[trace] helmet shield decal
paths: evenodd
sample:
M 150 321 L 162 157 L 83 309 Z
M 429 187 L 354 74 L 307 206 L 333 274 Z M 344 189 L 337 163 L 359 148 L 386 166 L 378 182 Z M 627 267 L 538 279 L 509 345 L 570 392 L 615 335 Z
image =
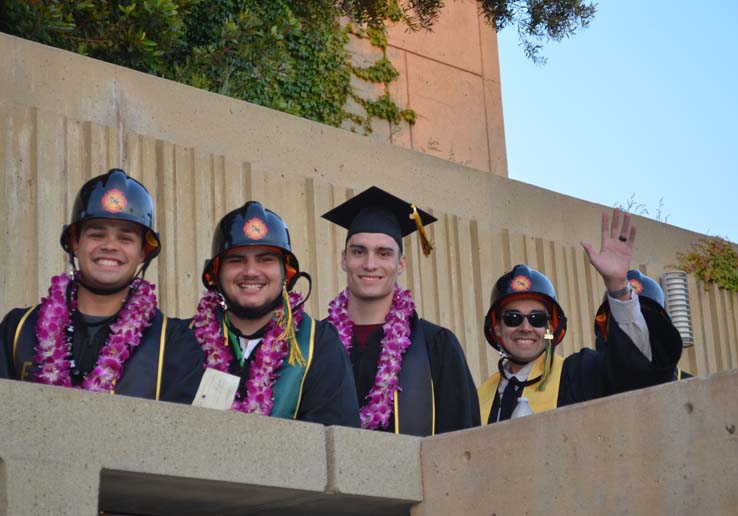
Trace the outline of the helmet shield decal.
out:
M 127 200 L 124 193 L 117 188 L 113 188 L 104 193 L 101 201 L 102 209 L 110 213 L 118 213 L 124 210 L 127 205 Z
M 644 288 L 644 286 L 642 282 L 637 279 L 634 278 L 629 280 L 629 282 L 632 287 L 634 292 L 639 295 L 643 292 Z
M 256 241 L 261 240 L 267 236 L 269 231 L 266 224 L 261 219 L 257 217 L 253 217 L 244 224 L 243 229 L 244 234 L 248 239 Z
M 511 291 L 518 292 L 526 292 L 530 290 L 532 286 L 532 282 L 529 276 L 523 275 L 518 275 L 512 279 L 510 283 L 510 287 Z

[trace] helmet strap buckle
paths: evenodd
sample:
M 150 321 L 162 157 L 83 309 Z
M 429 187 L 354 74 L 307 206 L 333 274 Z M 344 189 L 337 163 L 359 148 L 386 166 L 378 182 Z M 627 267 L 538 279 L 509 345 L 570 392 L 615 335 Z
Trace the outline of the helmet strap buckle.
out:
M 551 332 L 551 328 L 549 323 L 547 323 L 546 326 L 544 337 L 544 339 L 549 341 L 553 341 L 554 337 L 553 333 Z
M 223 295 L 219 289 L 215 291 L 217 295 L 217 300 L 219 304 L 224 311 L 228 311 L 228 306 L 226 301 Z

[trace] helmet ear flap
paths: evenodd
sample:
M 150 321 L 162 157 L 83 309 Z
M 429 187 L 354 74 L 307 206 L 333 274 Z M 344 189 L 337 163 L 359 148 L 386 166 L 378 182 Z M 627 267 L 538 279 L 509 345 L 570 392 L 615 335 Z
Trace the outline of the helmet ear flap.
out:
M 220 256 L 216 256 L 210 260 L 206 260 L 203 268 L 202 281 L 204 285 L 207 289 L 217 289 L 218 281 L 217 281 L 219 270 L 220 260 Z
M 77 240 L 77 232 L 76 228 L 77 224 L 72 223 L 74 224 L 64 225 L 60 238 L 60 243 L 63 249 L 69 254 L 73 254 L 74 250 L 73 251 L 74 244 Z
M 558 311 L 557 323 L 558 323 L 554 331 L 554 336 L 555 336 L 553 344 L 558 345 L 564 338 L 566 333 L 567 325 L 567 319 L 563 312 L 563 311 Z
M 291 266 L 286 264 L 285 267 L 285 280 L 287 284 L 288 290 L 291 290 L 298 278 L 297 277 L 298 272 L 295 268 Z
M 496 341 L 496 337 L 494 333 L 494 328 L 496 321 L 496 314 L 492 305 L 488 311 L 485 318 L 484 329 L 485 338 L 492 347 L 499 350 L 499 346 Z
M 282 253 L 285 272 L 285 281 L 289 290 L 287 291 L 291 290 L 294 285 L 299 278 L 299 265 L 295 256 L 291 252 L 287 252 L 282 249 Z
M 148 229 L 144 230 L 144 251 L 146 256 L 146 260 L 150 262 L 160 254 L 161 250 L 160 242 L 159 238 L 159 234 Z

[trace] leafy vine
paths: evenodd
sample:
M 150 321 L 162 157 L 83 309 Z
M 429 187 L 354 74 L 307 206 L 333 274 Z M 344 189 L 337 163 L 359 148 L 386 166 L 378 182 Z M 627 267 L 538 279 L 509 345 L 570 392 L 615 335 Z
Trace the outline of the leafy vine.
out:
M 390 91 L 390 84 L 399 78 L 399 73 L 387 56 L 387 29 L 384 21 L 374 21 L 369 23 L 364 27 L 358 28 L 351 24 L 347 26 L 350 33 L 358 38 L 368 40 L 372 46 L 379 48 L 382 52 L 382 56 L 368 67 L 352 66 L 352 72 L 358 78 L 368 82 L 382 85 L 384 93 L 376 98 L 364 98 L 352 91 L 351 95 L 355 102 L 362 106 L 366 113 L 366 117 L 357 116 L 352 120 L 361 126 L 366 134 L 372 131 L 372 119 L 376 118 L 386 120 L 392 125 L 397 125 L 404 121 L 414 126 L 416 120 L 416 112 L 411 109 L 401 109 L 392 98 Z M 404 20 L 404 14 L 399 5 L 395 2 L 387 13 L 387 20 L 396 23 Z
M 705 237 L 690 246 L 690 251 L 686 253 L 678 253 L 675 267 L 688 273 L 692 273 L 705 282 L 705 288 L 709 290 L 709 284 L 713 283 L 720 287 L 732 292 L 738 292 L 738 254 L 730 242 L 718 237 Z

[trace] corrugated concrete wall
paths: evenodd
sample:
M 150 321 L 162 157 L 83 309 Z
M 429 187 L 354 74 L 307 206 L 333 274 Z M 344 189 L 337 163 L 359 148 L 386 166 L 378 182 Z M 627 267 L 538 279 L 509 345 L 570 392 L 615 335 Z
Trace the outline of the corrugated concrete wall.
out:
M 429 228 L 438 249 L 428 258 L 422 256 L 413 237 L 405 242 L 410 265 L 402 281 L 413 290 L 420 315 L 451 328 L 461 340 L 477 383 L 495 370 L 497 357 L 483 338 L 483 319 L 494 280 L 516 263 L 525 262 L 551 276 L 571 324 L 562 348 L 565 355 L 593 342 L 592 321 L 604 287 L 578 244 L 579 240 L 599 241 L 600 206 L 439 159 L 381 143 L 354 134 L 0 34 L 0 235 L 0 311 L 37 302 L 47 289 L 50 276 L 64 270 L 65 260 L 58 241 L 62 225 L 67 221 L 75 193 L 87 178 L 120 166 L 145 183 L 155 197 L 164 250 L 147 275 L 157 281 L 162 308 L 172 315 L 191 316 L 200 293 L 201 266 L 209 254 L 211 233 L 219 216 L 253 198 L 280 213 L 289 225 L 301 267 L 312 275 L 315 289 L 307 307 L 314 314 L 325 316 L 328 301 L 346 284 L 338 263 L 345 233 L 320 218 L 320 214 L 373 183 L 432 211 L 440 220 Z M 715 290 L 707 292 L 693 279 L 690 286 L 696 345 L 686 351 L 683 367 L 696 375 L 738 367 L 738 296 Z M 647 273 L 657 278 L 683 249 L 702 235 L 638 217 L 639 233 L 634 262 Z

